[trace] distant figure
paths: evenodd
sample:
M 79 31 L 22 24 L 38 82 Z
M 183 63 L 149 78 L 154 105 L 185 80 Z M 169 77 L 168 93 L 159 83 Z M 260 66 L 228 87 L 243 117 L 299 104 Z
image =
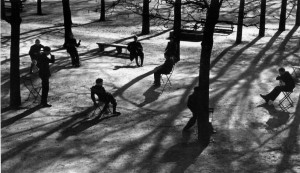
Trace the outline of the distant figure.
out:
M 136 40 L 139 38 L 136 36 L 134 36 L 134 41 L 129 43 L 127 47 L 127 48 L 130 53 L 130 59 L 132 62 L 134 58 L 136 61 L 136 63 L 138 67 L 143 66 L 144 57 L 143 48 L 140 42 Z M 141 64 L 139 66 L 138 60 L 138 56 L 139 56 L 141 60 Z
M 264 95 L 260 94 L 260 95 L 266 102 L 267 104 L 270 100 L 273 101 L 274 101 L 282 91 L 292 92 L 295 87 L 295 83 L 294 80 L 289 72 L 285 71 L 285 69 L 283 68 L 279 68 L 278 70 L 280 75 L 276 77 L 276 80 L 279 80 L 280 84 L 280 85 L 275 87 L 271 92 L 266 95 Z
M 155 87 L 159 87 L 161 85 L 160 81 L 161 83 L 161 74 L 169 74 L 172 70 L 175 63 L 174 64 L 174 60 L 173 57 L 169 56 L 165 56 L 166 60 L 165 60 L 164 64 L 160 65 L 161 66 L 156 67 L 154 74 L 154 85 Z
M 105 103 L 104 107 L 101 113 L 105 112 L 108 108 L 110 102 L 113 106 L 113 114 L 118 115 L 120 115 L 120 112 L 117 112 L 116 109 L 117 103 L 115 99 L 112 95 L 111 93 L 105 91 L 104 87 L 103 86 L 103 79 L 99 78 L 97 79 L 96 80 L 96 85 L 91 88 L 91 98 L 94 104 L 94 106 L 96 106 L 98 105 L 96 101 L 95 96 L 96 94 L 98 97 L 99 101 L 101 101 Z
M 172 57 L 174 61 L 174 63 L 176 63 L 180 60 L 179 59 L 177 55 L 177 45 L 174 40 L 175 39 L 174 37 L 170 37 L 170 41 L 168 43 L 166 49 L 165 47 L 165 51 L 164 56 L 167 57 Z
M 74 38 L 73 34 L 71 34 L 69 39 L 66 42 L 66 48 L 68 53 L 69 53 L 71 57 L 72 65 L 75 67 L 79 67 L 80 65 L 79 57 L 78 52 L 76 47 L 79 47 L 80 45 L 81 40 L 79 40 L 78 44 L 77 42 L 75 38 Z
M 33 73 L 33 69 L 37 62 L 37 58 L 39 57 L 41 52 L 40 52 L 43 47 L 44 49 L 44 47 L 41 43 L 40 45 L 40 41 L 41 40 L 37 39 L 35 40 L 35 44 L 30 47 L 29 53 L 31 60 L 30 73 Z
M 53 63 L 55 62 L 55 58 L 53 54 L 52 56 L 50 52 L 51 51 L 50 47 L 46 47 L 48 46 L 44 47 L 44 51 L 41 54 L 39 58 L 38 56 L 37 62 L 37 66 L 39 69 L 39 77 L 41 78 L 42 82 L 42 91 L 41 106 L 46 107 L 50 107 L 53 106 L 49 104 L 48 105 L 47 100 L 49 89 L 49 79 L 51 75 L 50 70 L 49 63 Z M 51 55 L 51 59 L 48 58 L 48 55 Z

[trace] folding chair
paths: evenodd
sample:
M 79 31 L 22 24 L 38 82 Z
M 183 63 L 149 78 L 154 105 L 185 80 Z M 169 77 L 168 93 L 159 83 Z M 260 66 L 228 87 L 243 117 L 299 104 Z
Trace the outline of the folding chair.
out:
M 284 111 L 286 111 L 290 108 L 293 107 L 293 102 L 291 98 L 290 97 L 290 96 L 293 91 L 284 91 L 282 92 L 284 96 L 283 97 L 279 102 L 279 104 L 280 108 Z
M 98 100 L 97 107 L 96 105 L 93 111 L 93 112 L 90 117 L 95 117 L 93 116 L 97 113 L 95 112 L 100 112 L 98 114 L 101 116 L 99 117 L 100 119 L 102 115 L 106 113 L 104 109 L 105 103 L 101 101 Z M 112 114 L 111 109 L 110 111 L 109 105 L 107 109 L 108 113 Z M 100 111 L 97 111 L 98 110 Z
M 168 74 L 161 74 L 161 80 L 164 85 L 161 93 L 162 94 L 166 86 L 169 85 L 171 87 L 172 87 L 172 83 L 171 83 L 170 79 L 173 73 L 175 66 L 176 65 L 174 65 L 170 73 Z M 166 83 L 163 79 L 163 75 L 166 76 Z
M 28 90 L 29 92 L 27 99 L 24 101 L 28 101 L 30 98 L 30 96 L 32 96 L 34 100 L 33 102 L 37 102 L 36 101 L 40 96 L 41 98 L 40 92 L 42 88 L 41 84 L 38 84 L 40 85 L 34 83 L 33 78 L 34 78 L 34 74 L 27 74 L 23 76 L 21 76 L 21 81 Z

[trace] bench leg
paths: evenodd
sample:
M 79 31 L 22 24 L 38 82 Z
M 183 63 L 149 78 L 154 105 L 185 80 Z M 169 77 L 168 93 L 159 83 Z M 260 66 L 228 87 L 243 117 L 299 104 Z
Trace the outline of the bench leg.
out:
M 117 51 L 117 53 L 122 53 L 122 48 L 120 47 L 116 47 Z

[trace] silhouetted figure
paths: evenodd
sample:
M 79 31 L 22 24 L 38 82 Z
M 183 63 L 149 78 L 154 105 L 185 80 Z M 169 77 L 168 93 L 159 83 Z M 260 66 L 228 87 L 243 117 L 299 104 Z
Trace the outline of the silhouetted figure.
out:
M 53 54 L 52 56 L 50 52 L 51 51 L 50 47 L 46 47 L 48 46 L 44 47 L 44 50 L 37 59 L 37 66 L 39 69 L 39 77 L 41 78 L 42 82 L 42 91 L 41 106 L 46 107 L 50 107 L 52 106 L 47 103 L 48 91 L 49 93 L 49 79 L 51 75 L 50 70 L 49 63 L 53 63 L 55 62 L 55 58 Z M 48 55 L 51 55 L 51 59 L 48 58 Z
M 134 36 L 134 41 L 129 43 L 127 47 L 127 48 L 130 53 L 130 59 L 132 62 L 134 58 L 136 61 L 136 63 L 138 67 L 143 66 L 144 57 L 143 48 L 140 42 L 136 40 L 139 38 L 136 36 Z M 138 57 L 140 57 L 141 61 L 141 64 L 139 65 L 138 61 Z
M 30 73 L 34 72 L 33 71 L 33 68 L 36 64 L 37 63 L 37 59 L 40 55 L 41 53 L 41 49 L 45 47 L 41 44 L 40 45 L 40 41 L 41 40 L 37 39 L 35 40 L 35 44 L 30 47 L 29 53 L 31 60 Z
M 174 37 L 170 37 L 170 41 L 168 43 L 166 49 L 165 47 L 165 51 L 164 56 L 169 58 L 172 57 L 174 61 L 174 63 L 177 63 L 179 60 L 178 56 L 176 55 L 177 53 L 177 45 L 174 40 Z
M 103 79 L 99 78 L 97 79 L 96 80 L 96 85 L 91 88 L 91 98 L 94 104 L 94 106 L 98 106 L 97 101 L 96 103 L 95 95 L 97 95 L 99 100 L 100 101 L 105 103 L 104 107 L 102 112 L 106 111 L 108 108 L 110 102 L 113 106 L 113 114 L 120 115 L 120 112 L 117 112 L 116 109 L 117 104 L 116 100 L 112 95 L 111 93 L 105 91 L 104 87 L 103 86 Z
M 80 65 L 79 57 L 78 52 L 76 47 L 79 47 L 80 45 L 81 40 L 79 40 L 78 44 L 77 42 L 73 35 L 71 34 L 69 39 L 67 40 L 66 45 L 67 52 L 70 54 L 71 58 L 72 65 L 75 67 L 79 67 Z
M 169 74 L 172 70 L 175 63 L 174 62 L 173 57 L 167 56 L 165 56 L 166 60 L 165 60 L 164 64 L 160 65 L 161 66 L 156 67 L 154 74 L 154 86 L 158 87 L 162 84 L 160 83 L 161 81 L 161 74 Z
M 265 95 L 260 94 L 260 95 L 266 102 L 267 104 L 270 100 L 273 101 L 274 101 L 282 91 L 291 92 L 292 92 L 295 87 L 295 83 L 294 80 L 289 72 L 285 71 L 285 69 L 283 68 L 279 68 L 279 76 L 275 77 L 277 78 L 275 79 L 280 81 L 280 85 L 275 87 L 271 92 Z

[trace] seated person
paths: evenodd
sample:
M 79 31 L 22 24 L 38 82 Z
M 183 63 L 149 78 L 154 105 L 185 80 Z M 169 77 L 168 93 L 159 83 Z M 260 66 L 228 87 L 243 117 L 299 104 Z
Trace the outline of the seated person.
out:
M 280 93 L 280 92 L 285 91 L 292 92 L 295 87 L 295 83 L 290 73 L 284 70 L 286 69 L 282 68 L 279 68 L 279 70 L 278 70 L 280 75 L 275 79 L 278 80 L 279 80 L 281 85 L 275 87 L 271 92 L 266 95 L 264 95 L 260 94 L 260 95 L 266 102 L 267 104 L 270 100 L 273 101 L 277 98 Z
M 111 93 L 105 91 L 104 87 L 103 86 L 103 79 L 99 78 L 97 79 L 96 80 L 96 85 L 91 88 L 91 98 L 94 104 L 94 106 L 98 106 L 97 105 L 95 97 L 95 93 L 97 95 L 99 100 L 105 103 L 105 105 L 101 113 L 102 113 L 107 110 L 110 102 L 113 106 L 113 114 L 120 115 L 120 112 L 117 112 L 116 109 L 117 103 L 115 99 L 112 95 Z
M 140 42 L 136 40 L 139 38 L 136 36 L 134 36 L 134 41 L 129 43 L 127 47 L 127 49 L 130 53 L 130 59 L 132 62 L 134 58 L 136 61 L 137 66 L 139 67 L 139 66 L 143 66 L 144 57 L 143 48 Z M 141 60 L 141 64 L 139 65 L 138 60 L 138 56 L 140 56 Z
M 154 73 L 154 86 L 158 87 L 162 84 L 160 82 L 161 78 L 161 74 L 169 74 L 172 70 L 175 63 L 174 64 L 174 60 L 173 57 L 167 56 L 165 56 L 165 60 L 164 64 L 160 65 L 161 66 L 156 67 L 156 71 Z

